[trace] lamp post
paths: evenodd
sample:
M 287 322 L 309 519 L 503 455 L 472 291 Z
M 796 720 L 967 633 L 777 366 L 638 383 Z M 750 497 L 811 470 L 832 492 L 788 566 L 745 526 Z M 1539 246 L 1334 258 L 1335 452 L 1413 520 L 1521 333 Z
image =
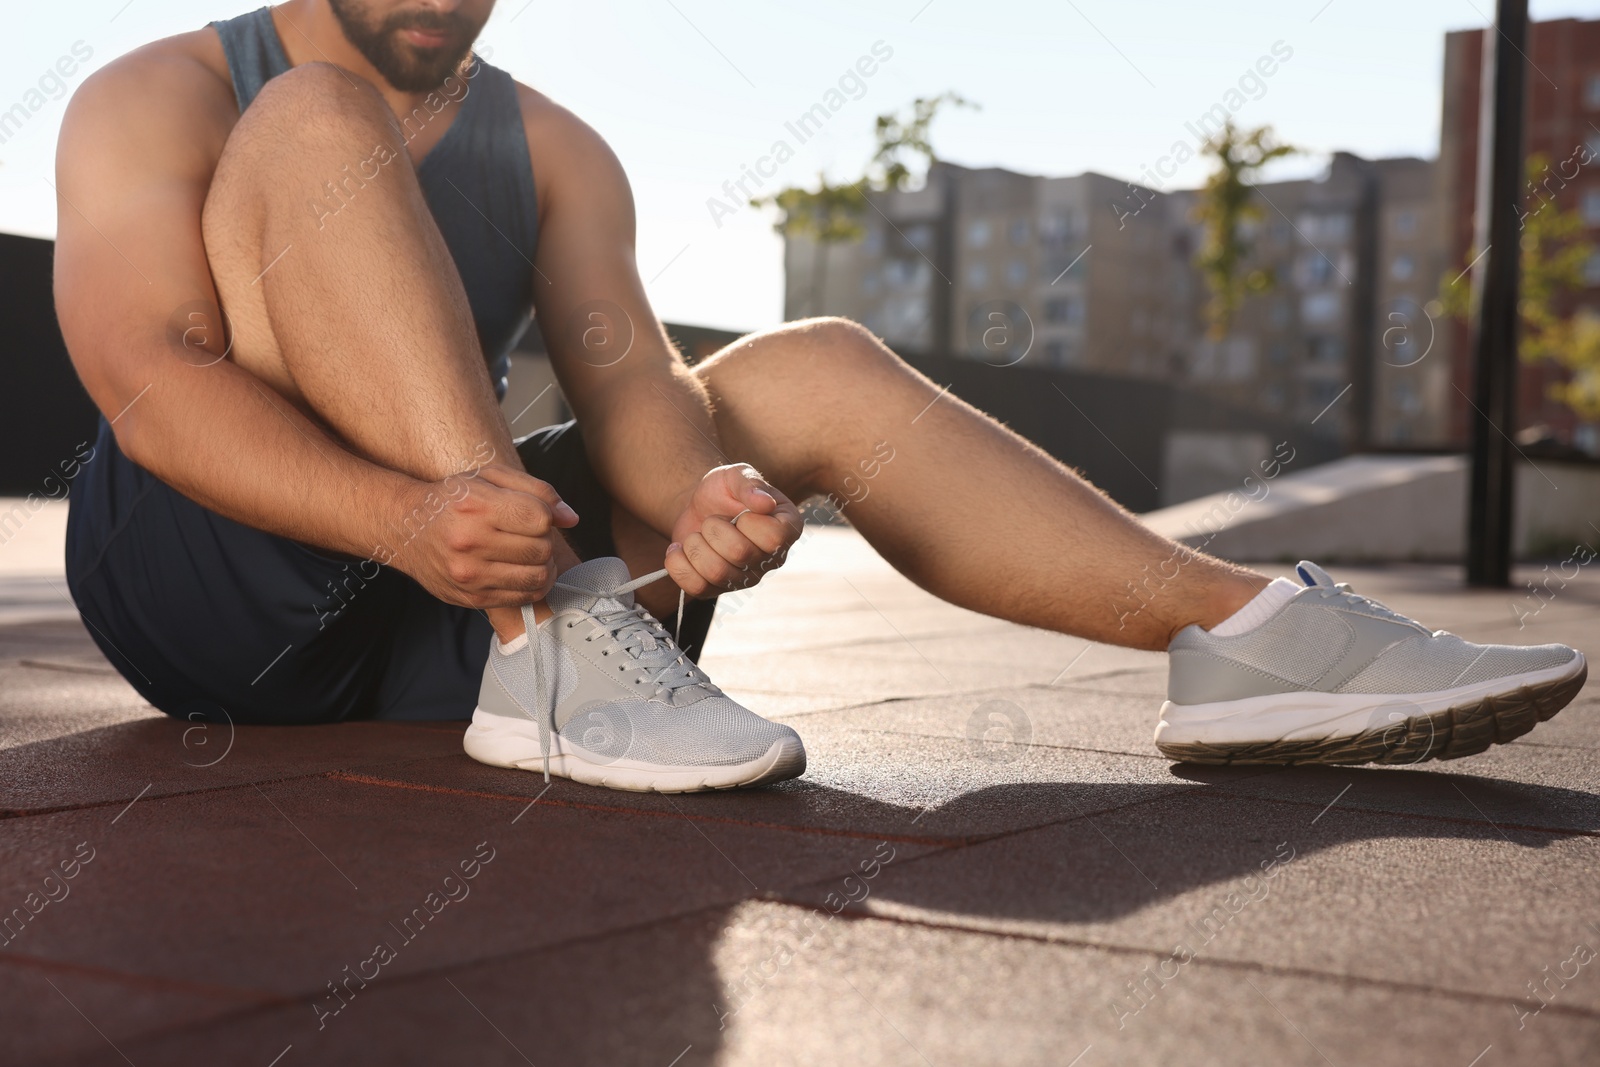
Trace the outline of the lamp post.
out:
M 1516 208 L 1524 166 L 1522 136 L 1527 29 L 1527 0 L 1497 0 L 1495 24 L 1484 36 L 1474 243 L 1483 253 L 1473 277 L 1472 307 L 1474 364 L 1470 491 L 1467 537 L 1467 582 L 1473 586 L 1506 587 L 1510 584 L 1515 482 L 1513 435 L 1516 431 L 1517 341 L 1520 238 Z

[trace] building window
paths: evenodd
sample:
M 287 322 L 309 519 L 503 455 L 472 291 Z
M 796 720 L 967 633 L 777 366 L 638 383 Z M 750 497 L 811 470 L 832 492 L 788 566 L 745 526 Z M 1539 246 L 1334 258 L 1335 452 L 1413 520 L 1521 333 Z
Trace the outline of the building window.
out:
M 1394 215 L 1393 228 L 1396 235 L 1403 238 L 1408 238 L 1415 234 L 1417 227 L 1417 215 L 1415 211 L 1409 210 L 1401 210 Z
M 1283 329 L 1289 326 L 1291 318 L 1291 309 L 1289 301 L 1284 298 L 1277 298 L 1271 302 L 1269 312 L 1269 322 L 1274 328 Z
M 1409 280 L 1415 272 L 1415 265 L 1413 260 L 1408 254 L 1396 255 L 1391 264 L 1390 273 L 1392 278 L 1399 281 Z
M 1335 337 L 1319 337 L 1315 336 L 1307 339 L 1307 353 L 1310 361 L 1319 364 L 1334 364 L 1343 360 L 1343 346 L 1341 340 Z
M 1074 237 L 1081 229 L 1077 213 L 1069 209 L 1063 209 L 1057 213 L 1042 215 L 1039 221 L 1040 239 L 1047 244 L 1058 244 Z
M 1584 266 L 1583 275 L 1586 285 L 1600 285 L 1600 251 L 1594 251 L 1589 255 Z
M 1008 263 L 1006 270 L 1006 279 L 1009 286 L 1015 288 L 1019 288 L 1026 284 L 1028 273 L 1026 265 L 1020 260 L 1014 259 Z
M 912 288 L 917 286 L 923 264 L 919 261 L 903 259 L 894 259 L 886 262 L 884 268 L 884 280 L 889 287 L 896 289 Z
M 934 228 L 931 224 L 923 223 L 909 227 L 904 231 L 906 241 L 916 250 L 926 254 L 932 251 L 934 243 Z
M 1262 397 L 1263 406 L 1270 411 L 1281 411 L 1287 402 L 1287 391 L 1282 384 L 1273 384 L 1268 386 L 1263 390 Z
M 1338 397 L 1345 387 L 1339 383 L 1327 381 L 1312 381 L 1307 384 L 1308 400 L 1314 407 L 1323 408 L 1332 404 Z
M 1063 324 L 1076 324 L 1082 321 L 1082 302 L 1070 296 L 1051 298 L 1045 305 L 1046 319 L 1049 323 Z
M 976 248 L 982 248 L 988 245 L 991 235 L 991 224 L 986 220 L 979 219 L 970 223 L 967 232 L 967 242 L 969 247 Z
M 919 340 L 927 323 L 929 313 L 927 301 L 920 297 L 901 297 L 885 301 L 881 312 L 885 339 L 910 342 Z
M 882 253 L 884 244 L 883 231 L 877 227 L 870 227 L 864 239 L 864 250 L 867 254 L 875 256 Z
M 1315 250 L 1311 250 L 1300 256 L 1300 270 L 1303 286 L 1310 288 L 1323 286 L 1329 283 L 1333 274 L 1333 265 L 1325 255 Z
M 1270 343 L 1267 350 L 1268 359 L 1271 364 L 1278 366 L 1286 364 L 1290 357 L 1290 345 L 1286 342 L 1279 339 Z
M 1414 382 L 1408 379 L 1404 379 L 1395 383 L 1391 392 L 1392 400 L 1396 408 L 1405 415 L 1414 415 L 1421 411 L 1421 399 L 1417 388 Z
M 1320 241 L 1337 242 L 1344 241 L 1349 237 L 1351 226 L 1351 217 L 1348 213 L 1318 214 L 1307 213 L 1300 216 L 1298 226 L 1305 240 L 1311 244 Z
M 1596 187 L 1585 190 L 1581 202 L 1581 211 L 1583 219 L 1587 224 L 1594 226 L 1600 226 L 1600 187 Z
M 1044 351 L 1047 365 L 1058 367 L 1070 367 L 1077 361 L 1077 348 L 1072 342 L 1061 339 L 1056 339 L 1046 342 Z
M 1301 316 L 1303 321 L 1310 324 L 1329 324 L 1337 321 L 1340 309 L 1340 298 L 1338 293 L 1329 291 L 1307 294 L 1301 301 Z
M 989 273 L 987 265 L 982 262 L 975 262 L 968 267 L 967 274 L 967 283 L 973 287 L 982 287 L 987 285 L 989 280 Z
M 1021 246 L 1028 242 L 1030 233 L 1029 223 L 1025 220 L 1014 220 L 1009 229 L 1010 240 L 1013 245 Z
M 1585 84 L 1585 105 L 1592 110 L 1600 110 L 1600 74 L 1593 74 L 1588 77 Z

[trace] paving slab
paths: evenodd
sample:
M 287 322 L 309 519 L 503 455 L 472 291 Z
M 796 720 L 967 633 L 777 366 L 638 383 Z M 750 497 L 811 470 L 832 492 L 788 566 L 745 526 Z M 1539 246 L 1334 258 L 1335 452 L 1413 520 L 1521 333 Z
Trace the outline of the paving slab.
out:
M 722 1034 L 714 1007 L 722 988 L 712 954 L 731 909 L 710 908 L 692 914 L 609 934 L 571 940 L 466 966 L 402 975 L 383 974 L 364 988 L 354 983 L 340 999 L 314 1003 L 310 998 L 238 1012 L 203 1025 L 119 1038 L 119 1051 L 104 1047 L 54 1061 L 65 1064 L 268 1064 L 281 1055 L 281 1064 L 447 1064 L 524 1067 L 528 1064 L 642 1064 L 661 1067 L 709 1064 L 718 1060 Z
M 445 724 L 421 726 L 368 722 L 289 728 L 182 722 L 144 707 L 106 713 L 82 712 L 8 721 L 0 753 L 0 816 L 94 805 L 121 805 L 139 796 L 156 797 L 317 774 L 331 770 L 360 768 L 460 751 L 459 730 Z M 26 737 L 47 720 L 51 737 L 20 741 L 12 730 Z
M 64 899 L 45 906 L 12 943 L 35 958 L 258 994 L 307 995 L 370 955 L 380 940 L 393 944 L 399 957 L 384 973 L 407 973 L 611 930 L 854 870 L 875 843 L 848 836 L 791 832 L 727 822 L 711 825 L 679 818 L 644 818 L 629 812 L 530 804 L 524 800 L 441 790 L 385 787 L 344 774 L 141 800 L 124 814 L 100 807 L 0 821 L 0 901 L 21 903 L 82 843 L 92 852 Z M 903 852 L 917 855 L 935 846 L 901 842 Z M 462 879 L 461 864 L 477 872 L 475 881 Z
M 826 727 L 971 741 L 972 755 L 988 762 L 1006 762 L 1019 745 L 1111 752 L 1168 763 L 1155 747 L 1153 737 L 1162 698 L 1146 694 L 1111 691 L 1090 681 L 1069 686 L 1064 684 L 990 689 L 969 693 L 890 700 L 843 709 L 827 709 L 793 719 L 791 723 L 805 738 Z
M 1228 793 L 1294 803 L 1319 811 L 1329 805 L 1356 810 L 1410 814 L 1483 824 L 1504 829 L 1543 829 L 1600 839 L 1600 770 L 1591 754 L 1581 749 L 1516 743 L 1497 747 L 1461 760 L 1424 762 L 1413 766 L 1345 768 L 1308 766 L 1228 783 Z
M 1200 956 L 1349 978 L 1505 998 L 1527 997 L 1524 984 L 1571 957 L 1576 943 L 1600 946 L 1592 888 L 1600 871 L 1600 852 L 1590 836 L 1332 807 L 1324 816 L 1307 806 L 1253 802 L 1219 790 L 1201 791 L 901 863 L 883 874 L 863 908 L 895 918 L 1044 938 L 1143 949 L 1165 956 L 1186 945 Z M 1600 1014 L 1600 979 L 1563 989 L 1562 1003 Z
M 274 1006 L 236 1015 L 186 1031 L 122 1044 L 132 1063 L 266 1062 L 286 1047 L 297 1064 L 435 1063 L 428 1049 L 449 1048 L 452 1062 L 503 1064 L 801 1065 L 822 1063 L 925 1064 L 1272 1064 L 1467 1065 L 1492 1048 L 1497 1063 L 1585 1063 L 1600 1049 L 1600 1019 L 1553 1006 L 1520 1022 L 1508 1005 L 1471 995 L 1367 984 L 1198 958 L 1145 985 L 1147 1000 L 1132 997 L 1125 981 L 1162 962 L 1156 955 L 872 919 L 830 921 L 805 908 L 754 902 L 449 971 L 385 979 L 358 993 L 320 1031 L 309 1005 Z M 107 1049 L 69 1061 L 84 1065 L 124 1062 Z
M 119 1041 L 148 1030 L 152 1019 L 167 1027 L 186 1028 L 279 1000 L 185 981 L 162 981 L 146 976 L 130 976 L 90 966 L 67 965 L 31 957 L 11 946 L 0 954 L 0 998 L 7 1006 L 4 1026 L 0 1028 L 0 1064 L 37 1064 L 62 1057 L 95 1056 L 110 1050 L 107 1039 Z
M 693 820 L 702 825 L 746 826 L 948 846 L 981 839 L 1272 773 L 1270 768 L 1192 768 L 1179 777 L 1165 760 L 1028 745 L 1000 749 L 967 739 L 888 732 L 856 725 L 849 712 L 839 717 L 805 716 L 798 721 L 808 749 L 808 770 L 802 778 L 757 790 L 676 797 L 605 790 L 556 779 L 547 787 L 539 774 L 483 766 L 464 756 L 394 764 L 359 776 L 362 781 L 499 798 L 548 806 Z
M 1519 1033 L 1510 1008 L 1476 998 L 1372 985 L 1198 959 L 1173 969 L 1170 981 L 1149 983 L 1146 1003 L 1127 993 L 1127 982 L 1165 957 L 873 920 L 833 925 L 820 951 L 799 951 L 771 978 L 773 955 L 795 918 L 767 905 L 742 906 L 717 946 L 718 968 L 734 1006 L 719 1063 L 833 1063 L 844 1048 L 854 1062 L 889 1064 L 1240 1064 L 1468 1064 L 1492 1043 L 1504 1062 L 1582 1063 L 1600 1045 L 1600 1020 L 1580 1013 L 1545 1013 Z

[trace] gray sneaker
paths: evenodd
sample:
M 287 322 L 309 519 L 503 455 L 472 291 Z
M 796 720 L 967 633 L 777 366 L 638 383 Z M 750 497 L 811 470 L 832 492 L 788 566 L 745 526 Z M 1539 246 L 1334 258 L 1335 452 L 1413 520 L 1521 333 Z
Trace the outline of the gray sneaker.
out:
M 664 570 L 632 581 L 621 559 L 602 557 L 564 572 L 546 600 L 554 615 L 536 626 L 527 608 L 528 635 L 504 647 L 493 638 L 476 709 L 464 739 L 465 753 L 486 764 L 567 777 L 584 783 L 634 791 L 681 792 L 750 786 L 799 776 L 807 766 L 800 738 L 792 728 L 765 720 L 728 698 L 678 647 L 660 623 L 634 600 L 633 591 L 664 576 Z
M 1170 645 L 1169 691 L 1154 738 L 1161 753 L 1175 760 L 1205 763 L 1407 763 L 1467 756 L 1520 736 L 1564 707 L 1584 686 L 1587 665 L 1581 652 L 1556 643 L 1529 647 L 1473 644 L 1445 631 L 1434 631 L 1350 590 L 1313 563 L 1302 561 L 1296 569 L 1306 586 L 1261 626 L 1241 635 L 1218 637 L 1194 625 L 1181 630 Z

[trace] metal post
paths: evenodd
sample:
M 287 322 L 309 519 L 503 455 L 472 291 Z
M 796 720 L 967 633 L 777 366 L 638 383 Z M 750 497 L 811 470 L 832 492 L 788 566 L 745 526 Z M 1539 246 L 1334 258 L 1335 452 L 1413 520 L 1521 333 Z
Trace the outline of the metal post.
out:
M 1510 585 L 1515 475 L 1512 435 L 1516 433 L 1517 326 L 1520 238 L 1516 208 L 1524 168 L 1522 135 L 1528 0 L 1497 0 L 1495 25 L 1484 35 L 1475 229 L 1476 247 L 1484 252 L 1473 277 L 1474 368 L 1470 492 L 1467 538 L 1467 581 L 1473 586 L 1506 587 Z

